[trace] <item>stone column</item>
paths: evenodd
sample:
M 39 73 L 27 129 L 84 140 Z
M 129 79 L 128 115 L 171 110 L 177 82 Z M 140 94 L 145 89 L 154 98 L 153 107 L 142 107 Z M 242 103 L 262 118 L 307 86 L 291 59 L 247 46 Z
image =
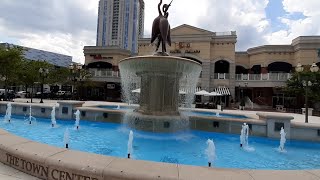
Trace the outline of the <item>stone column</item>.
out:
M 280 133 L 281 127 L 283 127 L 285 132 L 286 132 L 286 138 L 289 139 L 290 139 L 291 126 L 291 120 L 293 120 L 295 118 L 291 116 L 276 115 L 264 113 L 257 113 L 257 116 L 258 114 L 260 120 L 265 120 L 267 124 L 267 137 L 278 138 L 280 138 Z
M 73 115 L 74 111 L 73 110 L 77 107 L 81 107 L 84 103 L 85 102 L 77 101 L 58 101 L 59 106 L 58 115 L 57 113 L 57 118 L 62 119 L 73 119 Z
M 230 63 L 229 73 L 230 73 L 229 87 L 231 95 L 234 101 L 235 101 L 235 85 L 236 87 L 235 79 L 236 67 L 235 63 Z

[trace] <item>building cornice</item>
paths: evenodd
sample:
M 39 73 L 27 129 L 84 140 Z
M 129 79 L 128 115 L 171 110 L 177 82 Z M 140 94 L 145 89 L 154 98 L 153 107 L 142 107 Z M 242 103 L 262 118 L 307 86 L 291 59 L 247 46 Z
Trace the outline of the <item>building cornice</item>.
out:
M 293 46 L 289 45 L 263 45 L 265 46 L 261 46 L 248 49 L 247 52 L 250 55 L 258 54 L 263 53 L 293 53 L 294 51 L 294 50 Z
M 85 55 L 90 54 L 106 54 L 119 55 L 130 56 L 132 55 L 131 51 L 123 49 L 118 48 L 120 47 L 114 46 L 110 46 L 106 47 L 100 46 L 85 46 L 83 50 Z

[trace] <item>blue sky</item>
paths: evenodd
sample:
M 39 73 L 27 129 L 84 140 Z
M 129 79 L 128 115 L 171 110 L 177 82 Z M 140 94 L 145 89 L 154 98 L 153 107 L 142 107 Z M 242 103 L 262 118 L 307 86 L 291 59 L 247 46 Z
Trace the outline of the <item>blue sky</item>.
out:
M 237 31 L 238 41 L 236 47 L 237 51 L 245 51 L 249 48 L 262 45 L 271 44 L 290 44 L 295 37 L 306 35 L 320 35 L 320 0 L 209 0 L 174 0 L 170 12 L 169 20 L 172 28 L 183 24 L 187 24 L 215 32 L 228 31 Z M 83 46 L 88 45 L 95 45 L 98 0 L 52 0 L 48 1 L 36 0 L 20 1 L 22 0 L 0 0 L 0 42 L 7 42 L 44 50 L 60 53 L 73 56 L 73 59 L 78 62 L 84 62 L 83 51 Z M 150 35 L 151 27 L 153 20 L 157 15 L 156 9 L 159 0 L 145 0 L 145 36 Z M 165 3 L 171 0 L 163 0 Z

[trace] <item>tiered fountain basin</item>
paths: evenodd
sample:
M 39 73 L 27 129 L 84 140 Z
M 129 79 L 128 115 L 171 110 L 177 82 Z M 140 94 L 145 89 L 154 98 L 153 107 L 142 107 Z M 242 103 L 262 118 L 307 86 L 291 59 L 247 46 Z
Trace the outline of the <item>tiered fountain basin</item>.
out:
M 319 170 L 310 170 L 310 168 L 303 168 L 299 171 L 295 170 L 286 171 L 268 170 L 244 170 L 253 168 L 233 169 L 206 168 L 206 162 L 203 162 L 203 167 L 181 165 L 183 164 L 161 163 L 137 160 L 131 160 L 120 158 L 82 152 L 77 151 L 76 144 L 71 145 L 71 150 L 62 149 L 62 138 L 63 134 L 59 133 L 61 137 L 60 142 L 57 140 L 58 147 L 56 147 L 32 141 L 29 137 L 27 139 L 19 137 L 1 129 L 0 134 L 0 160 L 6 164 L 32 175 L 45 179 L 63 179 L 67 179 L 70 177 L 95 180 L 100 179 L 197 179 L 262 179 L 266 177 L 276 179 L 290 178 L 293 179 L 319 179 L 320 175 Z M 252 125 L 252 131 L 255 132 L 260 128 L 261 132 L 268 130 L 268 118 L 276 119 L 279 117 L 266 114 L 261 114 L 261 119 L 255 118 L 234 118 L 224 117 L 221 111 L 221 117 L 214 116 L 211 111 L 197 111 L 190 119 L 191 128 L 216 132 L 233 132 L 238 135 L 228 135 L 213 133 L 208 133 L 205 138 L 213 138 L 216 143 L 217 150 L 224 151 L 220 143 L 219 139 L 229 138 L 234 144 L 234 152 L 229 155 L 239 151 L 238 140 L 241 124 L 245 122 Z M 110 120 L 123 116 L 125 110 L 105 109 L 98 107 L 79 107 L 72 110 L 79 109 L 83 112 L 82 119 L 94 121 L 90 116 L 96 117 L 95 121 L 108 122 L 122 122 L 119 120 Z M 295 131 L 303 131 L 307 134 L 315 129 L 320 127 L 311 124 L 310 126 L 291 123 L 291 138 L 296 136 Z M 79 132 L 81 133 L 92 127 L 96 126 L 93 122 L 83 122 Z M 50 119 L 39 119 L 39 125 L 43 122 L 48 122 L 46 128 L 39 128 L 48 131 L 58 131 L 59 128 L 54 129 L 50 128 Z M 58 118 L 57 122 L 63 130 L 66 124 L 73 125 L 73 120 L 69 119 L 63 121 Z M 283 157 L 289 156 L 295 146 L 299 146 L 301 142 L 297 142 L 290 145 L 290 141 L 287 147 L 288 154 L 283 154 Z M 273 139 L 274 145 L 268 148 L 272 153 L 281 154 L 275 150 L 278 144 L 278 139 Z M 307 153 L 305 155 L 310 158 L 304 164 L 316 163 L 316 159 Z M 256 146 L 256 153 L 260 152 L 255 144 L 259 143 L 259 138 L 252 138 L 251 142 L 252 146 Z M 256 154 L 249 154 L 247 158 L 243 161 L 250 161 L 256 158 Z M 197 150 L 201 154 L 205 149 L 197 144 L 191 143 L 195 147 L 200 146 Z M 139 153 L 140 144 L 135 144 L 138 146 L 133 157 L 139 157 Z M 107 140 L 110 134 L 101 136 L 100 140 Z M 36 127 L 26 125 L 27 128 L 30 127 L 30 131 L 24 133 L 32 132 L 32 128 L 37 129 Z M 214 122 L 220 122 L 219 127 L 213 127 Z M 77 131 L 72 131 L 71 136 L 76 136 Z M 278 119 L 287 120 L 286 116 L 282 116 Z M 17 104 L 13 104 L 13 109 L 18 109 Z M 30 104 L 19 104 L 21 108 Z M 139 136 L 133 141 L 139 143 Z M 34 107 L 35 112 L 42 112 L 35 107 Z M 0 109 L 3 114 L 4 103 Z M 267 136 L 267 132 L 260 134 L 262 136 Z M 78 142 L 82 138 L 77 138 L 73 140 Z M 123 142 L 123 148 L 125 149 L 126 142 Z M 13 124 L 21 122 L 13 120 Z M 108 144 L 106 141 L 101 144 L 104 145 Z M 114 123 L 113 126 L 121 126 Z M 123 152 L 123 157 L 125 157 L 125 150 Z M 180 153 L 176 153 L 177 158 Z M 282 169 L 280 164 L 278 169 Z M 88 127 L 84 124 L 90 124 Z M 172 160 L 170 157 L 166 160 Z M 140 134 L 137 130 L 135 133 Z M 91 131 L 87 131 L 89 135 Z M 37 108 L 43 108 L 43 106 Z
M 122 78 L 122 85 L 124 94 L 127 101 L 129 101 L 134 83 L 140 84 L 140 106 L 133 112 L 126 114 L 126 123 L 132 128 L 141 130 L 157 132 L 173 132 L 188 129 L 187 119 L 179 113 L 179 91 L 181 87 L 188 87 L 192 89 L 196 89 L 196 80 L 200 74 L 202 68 L 201 63 L 193 60 L 170 56 L 158 56 L 141 56 L 124 59 L 119 62 L 119 67 Z M 134 82 L 133 83 L 134 77 L 140 80 Z

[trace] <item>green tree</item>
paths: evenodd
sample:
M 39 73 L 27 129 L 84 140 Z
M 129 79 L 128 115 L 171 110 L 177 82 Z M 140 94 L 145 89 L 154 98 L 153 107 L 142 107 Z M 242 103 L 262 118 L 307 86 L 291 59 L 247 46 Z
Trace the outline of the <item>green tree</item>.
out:
M 15 46 L 13 47 L 7 47 L 6 45 L 2 45 L 1 47 L 0 45 L 0 74 L 1 78 L 4 82 L 5 92 L 5 97 L 3 98 L 7 99 L 8 87 L 9 85 L 14 83 L 17 81 L 18 77 L 17 75 L 19 71 L 21 66 L 20 67 L 23 57 L 23 49 L 20 47 Z
M 287 81 L 285 91 L 287 95 L 296 96 L 305 96 L 305 88 L 306 88 L 303 84 L 303 82 L 307 82 L 309 81 L 313 84 L 309 87 L 308 88 L 308 97 L 311 102 L 316 102 L 320 101 L 320 90 L 319 92 L 320 84 L 320 74 L 319 72 L 315 73 L 304 71 L 305 72 L 298 73 L 294 73 L 291 78 Z
M 23 60 L 21 63 L 20 70 L 18 74 L 19 80 L 19 84 L 24 85 L 26 89 L 27 92 L 29 86 L 30 87 L 31 87 L 30 97 L 32 103 L 33 94 L 34 94 L 33 90 L 36 84 L 37 84 L 41 85 L 42 81 L 41 77 L 40 76 L 39 69 L 42 68 L 49 69 L 49 73 L 53 66 L 47 62 L 43 61 Z M 46 83 L 46 81 L 43 82 Z

